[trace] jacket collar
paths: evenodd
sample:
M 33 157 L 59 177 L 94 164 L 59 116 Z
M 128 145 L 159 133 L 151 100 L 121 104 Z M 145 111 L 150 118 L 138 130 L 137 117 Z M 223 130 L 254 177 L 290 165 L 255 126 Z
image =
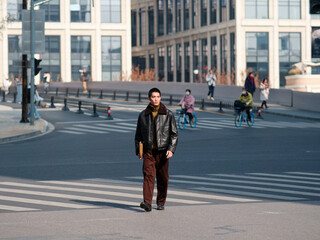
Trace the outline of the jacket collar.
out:
M 158 111 L 158 114 L 166 115 L 167 114 L 167 110 L 165 106 L 165 105 L 160 102 L 160 107 Z M 149 105 L 151 104 L 149 104 L 146 109 L 145 111 L 145 115 L 148 115 L 152 113 L 152 107 Z

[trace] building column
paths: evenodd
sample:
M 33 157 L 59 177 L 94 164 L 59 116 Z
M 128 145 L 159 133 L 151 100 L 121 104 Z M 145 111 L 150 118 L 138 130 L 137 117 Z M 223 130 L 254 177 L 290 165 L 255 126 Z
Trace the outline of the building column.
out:
M 167 48 L 168 46 L 166 41 L 165 40 L 164 49 L 164 74 L 165 82 L 168 82 L 168 53 Z
M 193 61 L 194 55 L 193 51 L 194 53 L 193 48 L 193 41 L 192 36 L 189 36 L 189 40 L 190 52 L 190 78 L 189 80 L 192 84 L 194 81 L 194 70 Z
M 181 82 L 183 82 L 184 84 L 185 80 L 185 54 L 184 43 L 183 38 L 180 39 L 181 47 Z
M 176 41 L 174 41 L 174 44 L 172 46 L 172 50 L 173 54 L 172 59 L 173 57 L 173 81 L 176 82 L 177 82 L 177 54 Z

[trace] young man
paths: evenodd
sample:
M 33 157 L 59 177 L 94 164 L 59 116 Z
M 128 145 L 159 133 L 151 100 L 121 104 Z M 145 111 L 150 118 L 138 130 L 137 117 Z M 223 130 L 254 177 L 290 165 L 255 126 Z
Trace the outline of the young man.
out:
M 143 174 L 144 178 L 143 187 L 143 201 L 139 206 L 148 212 L 151 211 L 152 200 L 153 196 L 155 177 L 157 177 L 157 210 L 164 210 L 164 206 L 166 201 L 169 176 L 168 172 L 169 162 L 169 158 L 171 158 L 176 149 L 178 138 L 178 134 L 174 114 L 161 103 L 161 94 L 160 90 L 156 88 L 152 88 L 149 92 L 148 96 L 149 104 L 145 110 L 141 112 L 138 119 L 135 137 L 135 142 L 136 154 L 141 160 L 143 157 Z M 143 145 L 143 156 L 140 155 L 139 150 L 139 145 L 140 141 Z

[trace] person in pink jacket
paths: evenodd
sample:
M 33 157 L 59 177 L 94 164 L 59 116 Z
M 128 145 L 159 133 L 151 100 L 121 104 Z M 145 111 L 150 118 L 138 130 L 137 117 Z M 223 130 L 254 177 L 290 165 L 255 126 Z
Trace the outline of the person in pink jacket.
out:
M 193 121 L 194 121 L 192 114 L 194 112 L 194 108 L 195 98 L 191 95 L 191 91 L 190 89 L 186 89 L 186 92 L 184 97 L 182 97 L 182 98 L 178 105 L 180 105 L 181 106 L 184 111 L 185 109 L 186 114 L 188 115 L 190 120 Z

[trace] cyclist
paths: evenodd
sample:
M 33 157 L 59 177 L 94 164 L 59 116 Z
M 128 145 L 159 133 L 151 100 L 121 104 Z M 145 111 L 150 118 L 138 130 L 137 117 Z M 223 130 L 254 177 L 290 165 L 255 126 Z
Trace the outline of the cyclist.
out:
M 183 97 L 182 98 L 178 105 L 182 107 L 182 108 L 186 113 L 189 117 L 189 118 L 193 123 L 194 121 L 194 119 L 192 113 L 194 112 L 194 108 L 195 98 L 191 95 L 191 91 L 190 89 L 186 89 L 185 96 Z
M 251 117 L 250 110 L 252 108 L 253 104 L 253 98 L 251 93 L 249 92 L 244 88 L 242 89 L 242 93 L 238 100 L 239 100 L 245 104 L 245 108 L 247 116 L 248 116 L 248 120 L 251 121 Z

